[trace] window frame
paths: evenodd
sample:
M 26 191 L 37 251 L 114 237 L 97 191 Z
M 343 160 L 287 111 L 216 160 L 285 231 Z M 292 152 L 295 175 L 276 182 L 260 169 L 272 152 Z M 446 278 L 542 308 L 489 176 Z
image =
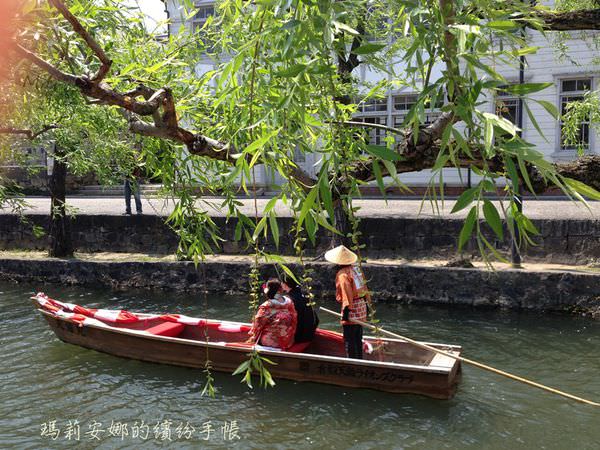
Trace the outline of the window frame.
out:
M 215 3 L 212 2 L 208 3 L 198 2 L 193 5 L 198 10 L 194 16 L 190 19 L 191 29 L 192 33 L 196 33 L 198 31 L 204 26 L 207 21 L 209 16 L 215 16 Z M 199 20 L 196 16 L 201 12 L 199 11 L 204 11 L 205 18 Z M 206 10 L 210 9 L 212 10 L 212 14 L 206 14 Z M 201 24 L 197 28 L 196 24 Z
M 376 123 L 384 126 L 388 126 L 389 116 L 389 92 L 384 98 L 371 98 L 358 103 L 358 109 L 351 120 L 359 122 L 365 122 L 368 120 L 376 121 L 370 123 Z M 385 145 L 386 131 L 375 127 L 363 127 L 368 137 L 368 144 L 373 145 Z
M 559 112 L 562 113 L 562 101 L 563 95 L 568 95 L 575 96 L 588 91 L 582 91 L 562 92 L 562 85 L 563 81 L 576 80 L 590 80 L 590 91 L 596 90 L 596 76 L 591 73 L 587 72 L 585 73 L 575 73 L 573 74 L 565 73 L 554 76 L 554 84 L 556 89 L 555 98 L 555 104 Z M 562 120 L 559 118 L 556 122 L 555 128 L 554 151 L 551 156 L 556 160 L 570 160 L 577 156 L 577 148 L 563 148 L 562 141 Z M 595 133 L 589 121 L 588 124 L 589 128 L 588 145 L 584 149 L 584 154 L 594 153 L 595 143 Z
M 400 128 L 410 110 L 416 103 L 421 92 L 412 91 L 410 92 L 400 92 L 391 94 L 391 111 L 390 115 L 393 128 Z M 437 105 L 425 109 L 425 121 L 422 125 L 428 125 L 432 123 L 442 114 L 441 108 L 445 102 L 445 98 L 438 99 Z M 395 97 L 413 97 L 414 101 L 408 109 L 396 109 L 396 104 Z M 407 105 L 410 104 L 406 102 L 403 104 Z
M 556 106 L 562 117 L 562 101 L 563 97 L 572 96 L 570 97 L 583 96 L 587 91 L 571 91 L 563 92 L 563 82 L 570 81 L 589 80 L 590 91 L 595 90 L 596 78 L 591 74 L 575 74 L 571 75 L 562 75 L 555 78 L 556 94 Z M 555 151 L 553 156 L 559 159 L 572 156 L 576 156 L 578 151 L 577 147 L 563 147 L 562 124 L 560 117 L 556 122 L 556 128 Z M 589 120 L 581 123 L 588 125 L 588 142 L 586 147 L 584 147 L 584 154 L 594 153 L 595 142 L 594 137 L 594 131 Z
M 517 95 L 502 90 L 519 83 L 510 83 L 503 86 L 499 86 L 498 90 L 494 91 L 493 108 L 493 113 L 510 121 L 510 119 L 501 114 L 498 113 L 499 102 L 516 102 L 515 107 L 515 114 L 514 121 L 512 121 L 513 125 L 518 126 L 519 113 L 522 106 L 519 101 L 521 98 Z M 524 114 L 522 117 L 523 121 L 521 125 L 521 135 L 524 136 L 526 123 Z

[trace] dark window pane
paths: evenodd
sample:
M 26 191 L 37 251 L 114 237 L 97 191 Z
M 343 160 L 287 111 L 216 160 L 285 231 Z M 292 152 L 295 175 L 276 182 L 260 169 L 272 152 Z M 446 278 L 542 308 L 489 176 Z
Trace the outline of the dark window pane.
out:
M 567 113 L 568 111 L 567 105 L 572 102 L 579 101 L 583 100 L 584 97 L 575 95 L 576 96 L 562 96 L 561 99 L 561 114 L 563 115 Z
M 387 111 L 387 100 L 383 99 L 385 100 L 369 100 L 363 104 L 362 109 L 365 112 L 383 112 Z
M 581 127 L 580 134 L 580 142 L 582 142 L 585 146 L 589 145 L 589 124 L 583 123 Z
M 519 107 L 518 99 L 503 99 L 496 102 L 496 114 L 508 120 L 514 124 L 517 124 Z
M 574 79 L 572 80 L 562 80 L 561 92 L 568 92 L 587 91 L 591 89 L 591 79 Z
M 567 92 L 576 91 L 577 89 L 577 80 L 563 80 L 562 83 L 562 92 Z
M 577 90 L 582 91 L 590 90 L 591 86 L 591 80 L 589 79 L 584 79 L 580 80 L 577 80 Z
M 380 145 L 384 145 L 385 141 L 386 133 L 384 129 L 377 128 L 371 127 L 365 127 L 363 131 L 363 135 L 367 144 Z M 387 121 L 386 117 L 358 117 L 353 119 L 354 121 L 368 123 L 372 124 L 387 125 Z
M 394 97 L 394 109 L 401 111 L 406 111 L 410 110 L 415 103 L 418 97 L 417 95 L 402 95 Z

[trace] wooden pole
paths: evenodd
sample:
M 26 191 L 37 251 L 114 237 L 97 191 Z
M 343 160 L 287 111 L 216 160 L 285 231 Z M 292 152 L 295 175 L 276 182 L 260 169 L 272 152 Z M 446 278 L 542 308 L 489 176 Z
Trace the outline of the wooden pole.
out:
M 386 330 L 368 323 L 353 319 L 350 319 L 350 321 L 368 328 L 375 330 L 392 337 L 403 340 L 418 347 L 435 352 L 474 366 L 479 368 L 505 377 L 551 393 L 555 394 L 586 404 L 596 406 L 600 406 L 600 404 L 559 390 L 530 380 L 484 364 L 443 350 L 432 347 L 428 345 L 398 334 Z M 341 314 L 320 306 L 320 310 L 341 318 Z

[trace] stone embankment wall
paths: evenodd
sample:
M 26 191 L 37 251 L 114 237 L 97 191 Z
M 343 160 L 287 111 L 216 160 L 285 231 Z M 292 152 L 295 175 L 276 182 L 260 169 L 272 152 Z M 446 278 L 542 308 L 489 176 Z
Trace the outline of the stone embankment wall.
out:
M 360 231 L 366 247 L 364 253 L 369 258 L 417 259 L 428 258 L 450 258 L 456 254 L 457 240 L 463 221 L 434 218 L 398 218 L 370 217 L 362 219 Z M 176 251 L 178 240 L 176 235 L 164 222 L 164 218 L 151 215 L 135 216 L 77 215 L 73 221 L 73 237 L 76 248 L 83 252 L 114 252 L 172 254 Z M 538 220 L 534 222 L 541 234 L 535 238 L 539 245 L 524 249 L 525 260 L 570 264 L 586 264 L 600 257 L 600 220 Z M 43 250 L 47 248 L 47 238 L 34 238 L 30 225 L 21 223 L 15 215 L 0 215 L 0 249 L 20 249 Z M 225 239 L 221 251 L 226 254 L 241 254 L 253 251 L 239 242 L 233 241 L 236 219 L 228 221 L 219 216 L 215 220 Z M 292 237 L 288 231 L 291 226 L 291 219 L 282 216 L 279 220 L 281 241 L 278 252 L 287 255 L 293 254 Z M 308 247 L 308 254 L 319 255 L 328 247 L 329 237 L 324 231 L 318 237 L 315 247 Z M 48 218 L 42 215 L 31 215 L 29 221 L 47 228 Z M 508 250 L 507 242 L 499 242 L 490 233 L 489 240 L 501 250 Z M 466 251 L 477 255 L 478 251 L 474 242 L 470 242 Z M 267 251 L 273 252 L 277 251 L 273 242 L 267 242 L 265 246 Z
M 565 272 L 504 270 L 495 272 L 476 269 L 430 267 L 406 264 L 387 265 L 375 264 L 364 264 L 364 270 L 376 300 L 381 301 L 536 310 L 584 313 L 600 317 L 600 299 L 599 294 L 600 274 Z M 39 290 L 44 290 L 43 283 L 78 284 L 123 289 L 139 288 L 218 293 L 248 293 L 248 276 L 251 262 L 204 262 L 197 268 L 191 262 L 97 262 L 77 260 L 35 259 L 2 259 L 0 263 L 0 279 L 25 282 L 40 282 Z M 313 263 L 308 266 L 314 269 L 312 286 L 315 294 L 321 298 L 332 298 L 334 294 L 334 267 L 324 263 Z M 275 267 L 264 266 L 261 273 L 264 278 L 276 275 Z M 290 268 L 299 275 L 301 268 L 291 263 Z

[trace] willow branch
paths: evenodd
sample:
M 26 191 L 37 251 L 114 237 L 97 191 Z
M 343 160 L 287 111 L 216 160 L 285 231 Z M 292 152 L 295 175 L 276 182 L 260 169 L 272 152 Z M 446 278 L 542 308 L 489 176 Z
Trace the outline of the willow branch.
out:
M 356 121 L 345 121 L 343 122 L 339 122 L 339 124 L 351 127 L 358 127 L 373 128 L 388 131 L 395 134 L 402 135 L 406 135 L 408 131 L 400 129 L 379 124 L 375 123 L 364 122 Z
M 70 12 L 62 0 L 49 0 L 49 3 L 56 8 L 71 25 L 76 33 L 84 40 L 87 45 L 94 53 L 100 61 L 101 65 L 98 71 L 91 81 L 98 84 L 106 75 L 109 72 L 112 62 L 107 56 L 103 49 L 82 25 L 78 19 Z

